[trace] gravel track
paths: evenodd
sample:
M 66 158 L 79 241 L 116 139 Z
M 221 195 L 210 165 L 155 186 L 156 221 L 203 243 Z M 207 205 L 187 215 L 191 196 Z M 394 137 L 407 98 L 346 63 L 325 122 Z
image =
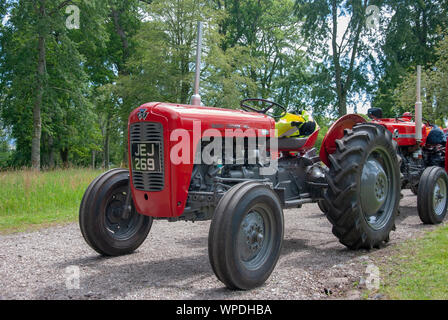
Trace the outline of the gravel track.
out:
M 316 205 L 306 205 L 301 209 L 285 210 L 285 237 L 281 257 L 271 277 L 263 287 L 247 292 L 227 290 L 215 277 L 208 261 L 207 242 L 209 222 L 199 222 L 195 223 L 155 221 L 148 239 L 134 254 L 113 258 L 102 258 L 86 244 L 76 223 L 64 226 L 54 227 L 34 232 L 0 236 L 0 299 L 277 299 L 314 299 L 339 298 L 358 299 L 360 292 L 353 287 L 364 275 L 366 265 L 373 255 L 388 255 L 397 244 L 435 228 L 421 224 L 416 210 L 416 197 L 406 190 L 401 203 L 401 212 L 397 222 L 397 231 L 393 232 L 388 246 L 380 250 L 350 252 L 332 235 L 330 224 Z M 66 267 L 78 266 L 80 271 L 80 289 L 66 289 Z

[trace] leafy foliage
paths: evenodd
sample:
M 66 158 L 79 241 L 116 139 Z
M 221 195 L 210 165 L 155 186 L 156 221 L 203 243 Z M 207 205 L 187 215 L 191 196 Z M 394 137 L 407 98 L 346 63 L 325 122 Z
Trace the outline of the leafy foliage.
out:
M 204 21 L 204 41 L 201 77 L 201 93 L 204 104 L 217 107 L 238 108 L 240 99 L 251 97 L 268 98 L 287 106 L 291 113 L 306 109 L 312 112 L 323 128 L 321 136 L 335 118 L 362 103 L 380 107 L 390 116 L 412 109 L 415 101 L 415 65 L 422 64 L 425 70 L 425 117 L 442 123 L 447 113 L 447 44 L 443 32 L 448 26 L 448 0 L 209 0 L 71 0 L 4 0 L 0 4 L 0 167 L 42 166 L 49 167 L 74 165 L 107 167 L 126 163 L 127 118 L 131 110 L 148 101 L 165 101 L 189 104 L 194 79 L 197 20 Z M 80 9 L 81 28 L 72 30 L 66 27 L 67 5 L 75 5 Z M 367 29 L 368 9 L 371 4 L 380 7 L 379 30 Z
M 427 71 L 437 58 L 436 47 L 443 37 L 441 30 L 446 30 L 448 26 L 448 1 L 444 0 L 388 0 L 384 2 L 385 11 L 390 12 L 391 17 L 389 21 L 383 25 L 382 32 L 385 34 L 383 42 L 380 47 L 379 64 L 381 71 L 381 76 L 378 82 L 378 89 L 373 100 L 372 106 L 383 108 L 386 116 L 394 116 L 394 101 L 393 96 L 403 80 L 407 78 L 407 73 L 413 69 L 418 65 L 422 65 Z
M 436 59 L 435 63 L 428 68 L 422 75 L 423 113 L 424 117 L 429 120 L 443 126 L 448 119 L 448 37 L 445 37 L 435 49 Z M 411 69 L 406 75 L 398 87 L 394 92 L 394 100 L 395 104 L 392 110 L 398 115 L 405 111 L 413 112 L 415 102 L 416 92 L 415 87 L 416 81 L 416 71 Z

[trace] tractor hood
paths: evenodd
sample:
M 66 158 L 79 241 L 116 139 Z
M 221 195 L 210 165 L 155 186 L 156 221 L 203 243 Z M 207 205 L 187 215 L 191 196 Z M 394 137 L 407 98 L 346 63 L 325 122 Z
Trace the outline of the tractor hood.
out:
M 240 129 L 244 131 L 249 129 L 260 130 L 271 130 L 275 128 L 275 120 L 266 115 L 238 110 L 209 107 L 196 106 L 154 102 L 145 104 L 134 110 L 131 114 L 129 119 L 130 123 L 155 120 L 160 117 L 165 118 L 167 121 L 169 131 L 180 128 L 190 131 L 193 130 L 193 123 L 200 121 L 202 130 L 215 129 L 222 131 L 226 129 Z
M 411 146 L 416 145 L 417 142 L 415 137 L 416 133 L 416 126 L 414 122 L 409 118 L 386 118 L 382 119 L 377 119 L 372 122 L 382 125 L 388 129 L 393 135 L 394 141 L 395 139 L 400 146 Z M 422 127 L 422 138 L 421 146 L 425 145 L 427 137 L 429 133 L 433 128 L 424 124 Z
M 147 103 L 136 109 L 130 114 L 128 129 L 128 153 L 130 168 L 130 176 L 132 183 L 132 194 L 137 211 L 142 214 L 154 217 L 173 218 L 179 217 L 183 212 L 186 204 L 196 153 L 201 144 L 202 138 L 219 137 L 275 137 L 275 120 L 268 116 L 262 114 L 245 112 L 236 110 L 163 103 Z M 152 173 L 144 172 L 132 164 L 141 163 L 141 159 L 133 161 L 132 155 L 139 157 L 139 151 L 131 149 L 143 144 L 146 149 L 146 143 L 152 144 L 153 156 L 155 148 L 157 148 L 157 159 L 153 158 L 153 163 L 157 163 L 158 170 Z M 148 160 L 144 159 L 143 164 Z

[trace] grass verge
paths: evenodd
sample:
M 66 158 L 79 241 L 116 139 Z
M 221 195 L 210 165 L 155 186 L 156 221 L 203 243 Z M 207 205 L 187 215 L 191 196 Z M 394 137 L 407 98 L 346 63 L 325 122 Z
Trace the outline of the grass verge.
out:
M 444 300 L 448 299 L 448 225 L 435 231 L 430 232 L 420 239 L 408 241 L 399 247 L 396 254 L 393 255 L 386 261 L 380 267 L 383 285 L 380 290 L 388 299 L 411 300 L 425 300 L 429 299 L 440 300 Z
M 68 169 L 44 172 L 40 173 L 26 170 L 18 171 L 0 172 L 0 233 L 8 233 L 32 230 L 41 227 L 57 224 L 75 221 L 77 218 L 79 206 L 83 195 L 88 185 L 96 176 L 100 174 L 100 171 L 85 169 Z

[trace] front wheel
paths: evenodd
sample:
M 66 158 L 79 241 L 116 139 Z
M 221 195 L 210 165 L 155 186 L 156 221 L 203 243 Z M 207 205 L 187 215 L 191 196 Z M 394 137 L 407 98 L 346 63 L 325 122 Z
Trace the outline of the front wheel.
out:
M 444 219 L 447 213 L 447 209 L 448 203 L 447 199 L 448 181 L 448 177 L 444 169 L 439 167 L 427 167 L 421 177 L 418 190 L 417 201 L 418 211 L 421 221 L 426 224 L 440 224 Z
M 387 242 L 391 231 L 395 226 L 395 218 L 398 212 L 401 188 L 400 173 L 400 160 L 396 150 L 396 144 L 392 139 L 391 133 L 382 126 L 368 123 L 355 125 L 352 130 L 346 130 L 343 138 L 336 141 L 336 152 L 329 156 L 331 164 L 327 178 L 329 186 L 325 193 L 326 202 L 328 206 L 327 217 L 333 225 L 333 232 L 344 245 L 351 249 L 380 247 L 383 242 Z
M 235 186 L 222 197 L 215 211 L 210 228 L 208 245 L 210 262 L 213 270 L 218 278 L 230 289 L 248 290 L 262 285 L 269 277 L 278 261 L 283 239 L 284 224 L 282 208 L 277 194 L 265 185 L 253 182 L 245 182 Z
M 141 215 L 136 211 L 131 198 L 130 200 L 131 210 L 125 210 L 126 202 L 129 191 L 129 174 L 128 170 L 120 169 L 113 169 L 98 177 L 90 184 L 85 193 L 81 203 L 79 214 L 79 222 L 81 231 L 83 236 L 86 241 L 94 250 L 103 255 L 110 256 L 117 256 L 131 253 L 139 247 L 146 238 L 151 228 L 153 219 L 150 217 Z

